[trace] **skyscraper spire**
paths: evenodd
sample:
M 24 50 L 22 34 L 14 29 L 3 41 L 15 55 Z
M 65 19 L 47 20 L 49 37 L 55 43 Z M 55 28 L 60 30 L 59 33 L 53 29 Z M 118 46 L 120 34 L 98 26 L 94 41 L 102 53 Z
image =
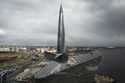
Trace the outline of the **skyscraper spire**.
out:
M 58 34 L 57 47 L 57 52 L 58 54 L 62 54 L 65 53 L 65 35 L 64 22 L 63 9 L 62 4 L 62 0 L 61 0 L 59 14 L 58 27 Z
M 60 5 L 62 5 L 62 0 L 61 0 Z

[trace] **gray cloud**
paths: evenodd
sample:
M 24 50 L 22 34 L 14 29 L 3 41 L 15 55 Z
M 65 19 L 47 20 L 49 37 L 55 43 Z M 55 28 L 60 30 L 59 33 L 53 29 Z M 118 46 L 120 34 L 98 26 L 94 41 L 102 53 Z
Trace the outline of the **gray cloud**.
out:
M 68 45 L 83 46 L 106 46 L 110 45 L 117 46 L 124 46 L 125 44 L 125 32 L 124 34 L 125 28 L 124 29 L 125 23 L 125 14 L 124 10 L 125 6 L 125 1 L 123 0 L 63 0 L 64 14 L 65 21 L 66 35 L 66 40 Z M 6 43 L 10 44 L 31 45 L 49 45 L 51 44 L 56 45 L 57 32 L 58 20 L 59 0 L 0 0 L 0 30 L 3 31 L 0 35 L 0 43 L 2 44 Z M 5 33 L 7 34 L 3 34 L 3 32 Z

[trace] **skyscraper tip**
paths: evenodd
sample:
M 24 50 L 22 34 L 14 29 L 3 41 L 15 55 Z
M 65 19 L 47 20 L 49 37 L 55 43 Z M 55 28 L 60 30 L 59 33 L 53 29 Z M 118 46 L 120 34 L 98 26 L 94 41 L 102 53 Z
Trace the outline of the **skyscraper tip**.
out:
M 62 6 L 62 0 L 60 0 L 60 6 Z

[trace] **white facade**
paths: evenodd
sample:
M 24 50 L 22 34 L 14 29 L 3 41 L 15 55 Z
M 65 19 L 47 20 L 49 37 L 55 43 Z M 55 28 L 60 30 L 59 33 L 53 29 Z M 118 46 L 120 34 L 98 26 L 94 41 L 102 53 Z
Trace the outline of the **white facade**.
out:
M 18 52 L 19 50 L 19 48 L 12 48 L 2 47 L 4 48 L 0 48 L 0 52 Z

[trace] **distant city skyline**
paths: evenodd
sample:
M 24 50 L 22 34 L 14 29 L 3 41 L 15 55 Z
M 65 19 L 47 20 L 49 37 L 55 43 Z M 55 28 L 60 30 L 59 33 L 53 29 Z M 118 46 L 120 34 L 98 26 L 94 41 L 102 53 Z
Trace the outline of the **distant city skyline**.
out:
M 63 0 L 64 16 L 65 23 L 66 37 L 66 44 L 70 46 L 125 46 L 125 16 L 125 1 L 123 0 Z M 17 45 L 52 45 L 50 44 L 56 45 L 57 41 L 58 18 L 59 10 L 60 0 L 0 0 L 0 45 L 4 44 Z

